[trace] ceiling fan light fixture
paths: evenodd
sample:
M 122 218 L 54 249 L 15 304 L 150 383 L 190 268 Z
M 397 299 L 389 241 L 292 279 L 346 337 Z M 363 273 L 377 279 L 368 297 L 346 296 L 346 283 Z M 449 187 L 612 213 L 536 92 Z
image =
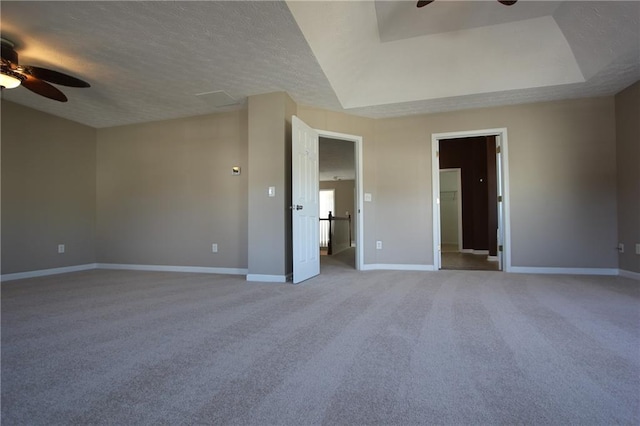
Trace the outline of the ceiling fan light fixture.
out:
M 18 87 L 22 82 L 22 77 L 19 73 L 3 68 L 0 74 L 0 86 L 7 89 L 12 89 Z

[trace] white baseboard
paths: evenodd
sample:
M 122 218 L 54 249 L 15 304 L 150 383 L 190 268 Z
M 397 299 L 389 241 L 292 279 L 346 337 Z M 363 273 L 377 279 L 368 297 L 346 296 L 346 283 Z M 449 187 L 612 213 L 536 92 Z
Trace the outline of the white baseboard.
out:
M 257 282 L 283 283 L 287 282 L 289 279 L 289 275 L 278 275 L 256 274 L 246 274 L 246 281 Z
M 74 272 L 96 269 L 97 264 L 93 263 L 92 264 L 74 265 L 75 266 L 62 267 L 39 270 L 30 271 L 14 273 L 0 275 L 0 281 L 6 281 L 29 278 L 60 274 Z
M 193 266 L 181 266 L 159 265 L 120 264 L 104 263 L 98 263 L 96 267 L 99 269 L 122 270 L 152 271 L 163 272 L 177 272 L 198 273 L 217 274 L 240 275 L 245 275 L 248 269 L 238 268 L 203 267 Z
M 461 249 L 460 251 L 461 253 L 465 253 L 477 255 L 489 255 L 489 250 L 484 250 L 466 249 Z
M 619 275 L 623 277 L 629 278 L 631 279 L 640 280 L 640 273 L 636 272 L 629 271 L 625 270 L 619 270 Z
M 586 275 L 598 275 L 615 276 L 619 274 L 618 268 L 575 268 L 553 267 L 524 267 L 512 266 L 507 272 L 518 273 L 541 274 L 553 274 Z
M 247 274 L 248 270 L 241 268 L 228 268 L 206 267 L 126 264 L 94 263 L 72 266 L 5 274 L 0 275 L 0 282 L 67 273 L 98 269 L 125 270 L 155 271 L 164 272 L 182 272 L 239 275 L 246 275 L 246 281 L 284 283 L 291 280 L 291 274 L 283 275 Z M 524 267 L 512 266 L 508 272 L 517 273 L 546 274 L 602 275 L 607 276 L 620 276 L 640 281 L 640 273 L 612 268 L 569 268 L 547 267 Z M 435 265 L 403 264 L 363 264 L 361 271 L 386 270 L 419 271 L 436 271 Z
M 389 270 L 412 271 L 436 271 L 434 265 L 407 264 L 363 264 L 361 271 L 384 270 Z

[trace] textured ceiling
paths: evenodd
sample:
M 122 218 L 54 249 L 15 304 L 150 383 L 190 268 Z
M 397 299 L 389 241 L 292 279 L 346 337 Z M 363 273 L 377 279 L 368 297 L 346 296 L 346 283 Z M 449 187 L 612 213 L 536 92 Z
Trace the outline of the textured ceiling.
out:
M 217 112 L 242 107 L 251 95 L 285 90 L 300 104 L 376 118 L 530 102 L 615 94 L 640 78 L 640 2 L 590 1 L 543 2 L 522 0 L 509 8 L 492 1 L 463 2 L 439 0 L 422 9 L 416 9 L 414 1 L 285 2 L 281 1 L 93 2 L 4 2 L 0 3 L 2 36 L 15 42 L 22 63 L 57 69 L 91 82 L 90 89 L 63 88 L 70 102 L 63 104 L 37 96 L 23 88 L 2 91 L 5 99 L 98 128 Z
M 96 127 L 102 127 L 203 114 L 237 107 L 216 108 L 195 94 L 224 91 L 241 105 L 246 101 L 247 96 L 278 91 L 287 91 L 298 101 L 337 110 L 341 106 L 284 2 L 141 2 L 135 1 L 113 2 L 11 2 L 2 0 L 2 37 L 8 37 L 16 43 L 21 63 L 49 67 L 74 75 L 91 83 L 90 89 L 63 88 L 70 102 L 63 104 L 42 98 L 22 88 L 2 92 L 6 99 Z
M 355 147 L 353 142 L 328 138 L 320 137 L 319 144 L 319 181 L 349 180 L 355 180 Z

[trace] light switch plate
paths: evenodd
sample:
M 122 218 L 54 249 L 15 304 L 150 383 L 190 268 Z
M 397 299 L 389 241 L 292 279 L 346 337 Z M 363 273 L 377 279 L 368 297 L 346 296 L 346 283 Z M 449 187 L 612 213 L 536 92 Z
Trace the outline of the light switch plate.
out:
M 272 186 L 268 187 L 268 196 L 271 197 L 275 197 L 275 186 Z
M 364 196 L 364 201 L 367 202 L 371 202 L 372 200 L 372 194 L 370 193 L 365 193 Z

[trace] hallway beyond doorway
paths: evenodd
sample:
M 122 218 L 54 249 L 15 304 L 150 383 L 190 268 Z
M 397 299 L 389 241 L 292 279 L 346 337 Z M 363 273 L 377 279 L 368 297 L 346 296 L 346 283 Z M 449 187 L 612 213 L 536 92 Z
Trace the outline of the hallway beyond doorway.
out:
M 457 245 L 453 244 L 442 244 L 441 260 L 441 269 L 454 270 L 476 270 L 499 271 L 499 265 L 497 261 L 489 261 L 486 254 L 463 253 L 459 251 Z
M 321 273 L 330 272 L 335 272 L 347 270 L 356 270 L 356 264 L 355 260 L 356 252 L 356 247 L 351 247 L 332 255 L 320 255 Z

